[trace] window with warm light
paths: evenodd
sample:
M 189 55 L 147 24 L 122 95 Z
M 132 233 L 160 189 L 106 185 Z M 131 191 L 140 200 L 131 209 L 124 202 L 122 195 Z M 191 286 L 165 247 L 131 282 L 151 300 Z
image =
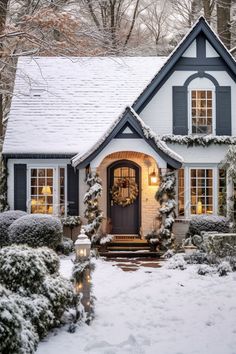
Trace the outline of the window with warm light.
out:
M 190 202 L 191 214 L 213 214 L 213 169 L 191 169 L 190 174 L 191 172 L 191 198 Z
M 191 130 L 192 134 L 213 134 L 213 90 L 191 90 L 191 120 L 192 128 Z
M 184 175 L 184 169 L 182 168 L 178 170 L 178 216 L 184 216 L 185 214 L 185 203 L 184 194 L 185 190 Z
M 66 209 L 65 205 L 66 201 L 65 194 L 65 168 L 58 167 L 54 168 L 47 167 L 45 168 L 30 168 L 30 184 L 29 188 L 30 192 L 30 212 L 33 213 L 51 214 L 64 216 Z
M 227 194 L 226 189 L 226 170 L 222 169 L 219 169 L 218 172 L 218 211 L 219 215 L 227 216 L 226 215 Z

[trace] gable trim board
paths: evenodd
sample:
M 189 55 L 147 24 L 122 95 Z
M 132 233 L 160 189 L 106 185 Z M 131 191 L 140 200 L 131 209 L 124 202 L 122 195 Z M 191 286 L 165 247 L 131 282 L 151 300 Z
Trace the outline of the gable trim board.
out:
M 180 59 L 184 61 L 195 65 L 199 65 L 194 58 L 181 58 L 185 51 L 198 36 L 204 34 L 206 38 L 210 44 L 222 58 L 204 58 L 204 62 L 208 63 L 218 63 L 217 65 L 223 66 L 224 62 L 228 67 L 228 71 L 232 72 L 231 73 L 231 77 L 236 81 L 236 67 L 234 59 L 227 49 L 220 40 L 207 23 L 203 16 L 199 18 L 199 19 L 189 32 L 183 39 L 157 74 L 150 83 L 144 90 L 137 99 L 132 106 L 135 111 L 139 114 L 151 100 L 155 94 L 171 75 L 175 69 L 174 68 Z M 212 70 L 213 68 L 211 65 L 208 69 L 208 65 L 204 64 L 204 69 L 208 70 Z M 202 48 L 199 54 L 199 48 L 198 50 L 198 54 L 202 55 Z M 201 57 L 201 61 L 203 65 L 203 63 Z
M 127 107 L 125 111 L 121 116 L 110 128 L 105 136 L 101 141 L 94 145 L 90 152 L 82 156 L 78 154 L 72 158 L 72 166 L 79 168 L 84 168 L 106 147 L 109 142 L 122 132 L 127 123 L 133 128 L 139 136 L 141 138 L 148 144 L 150 145 L 157 154 L 167 162 L 167 164 L 173 168 L 180 168 L 182 164 L 182 159 L 164 144 L 160 140 L 160 146 L 158 147 L 154 140 L 154 138 L 146 137 L 143 131 L 141 124 L 141 118 L 133 111 L 131 107 Z

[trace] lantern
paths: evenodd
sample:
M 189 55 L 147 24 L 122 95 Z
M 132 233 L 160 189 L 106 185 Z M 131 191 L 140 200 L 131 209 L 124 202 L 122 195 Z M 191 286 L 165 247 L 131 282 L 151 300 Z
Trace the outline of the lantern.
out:
M 158 176 L 156 172 L 155 173 L 155 169 L 153 169 L 153 172 L 149 174 L 149 185 L 152 186 L 157 186 L 158 184 Z
M 85 233 L 84 229 L 81 229 L 80 235 L 78 237 L 74 244 L 76 255 L 76 261 L 83 261 L 87 260 L 90 256 L 91 242 Z

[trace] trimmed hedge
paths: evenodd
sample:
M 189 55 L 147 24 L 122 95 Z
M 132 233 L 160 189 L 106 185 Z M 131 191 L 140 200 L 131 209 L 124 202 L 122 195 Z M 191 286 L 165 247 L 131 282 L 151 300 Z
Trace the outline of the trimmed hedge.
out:
M 230 222 L 228 218 L 222 216 L 206 215 L 198 215 L 193 217 L 190 221 L 188 234 L 192 236 L 197 235 L 201 235 L 201 232 L 204 231 L 209 232 L 214 231 L 222 233 L 226 233 L 230 232 Z
M 14 221 L 22 217 L 23 216 L 27 215 L 27 213 L 22 211 L 15 211 L 9 210 L 11 211 L 6 211 L 2 213 L 0 213 L 0 247 L 7 246 L 10 244 L 9 235 L 9 228 Z
M 32 214 L 30 215 L 26 215 L 17 220 L 13 222 L 9 228 L 9 238 L 11 243 L 22 244 L 26 244 L 32 247 L 38 247 L 47 246 L 55 249 L 62 239 L 63 234 L 61 221 L 57 218 L 49 215 L 39 214 Z

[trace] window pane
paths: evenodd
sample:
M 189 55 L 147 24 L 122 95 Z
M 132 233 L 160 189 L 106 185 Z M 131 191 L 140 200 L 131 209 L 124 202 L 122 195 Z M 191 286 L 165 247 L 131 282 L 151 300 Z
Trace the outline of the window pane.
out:
M 191 200 L 190 198 L 191 206 L 191 214 L 207 214 L 213 212 L 213 173 L 212 169 L 195 169 L 191 171 Z M 196 183 L 197 187 L 193 187 Z
M 195 91 L 195 90 L 191 92 L 191 102 L 192 124 L 192 133 L 195 134 L 195 133 L 200 134 L 208 134 L 212 133 L 212 120 L 206 120 L 207 117 L 212 119 L 212 91 L 205 90 L 201 90 Z
M 227 216 L 226 215 L 227 210 L 226 203 L 227 196 L 226 189 L 226 171 L 223 169 L 219 169 L 218 172 L 218 209 L 219 215 Z
M 31 195 L 31 213 L 43 213 L 52 214 L 53 208 L 52 209 L 53 201 L 53 177 L 52 179 L 53 173 L 53 169 L 45 169 L 41 168 L 39 169 L 31 169 L 30 189 Z M 47 179 L 48 172 L 51 177 Z
M 184 193 L 185 189 L 184 178 L 184 169 L 179 169 L 178 172 L 178 212 L 179 216 L 184 216 L 185 212 L 185 205 Z

